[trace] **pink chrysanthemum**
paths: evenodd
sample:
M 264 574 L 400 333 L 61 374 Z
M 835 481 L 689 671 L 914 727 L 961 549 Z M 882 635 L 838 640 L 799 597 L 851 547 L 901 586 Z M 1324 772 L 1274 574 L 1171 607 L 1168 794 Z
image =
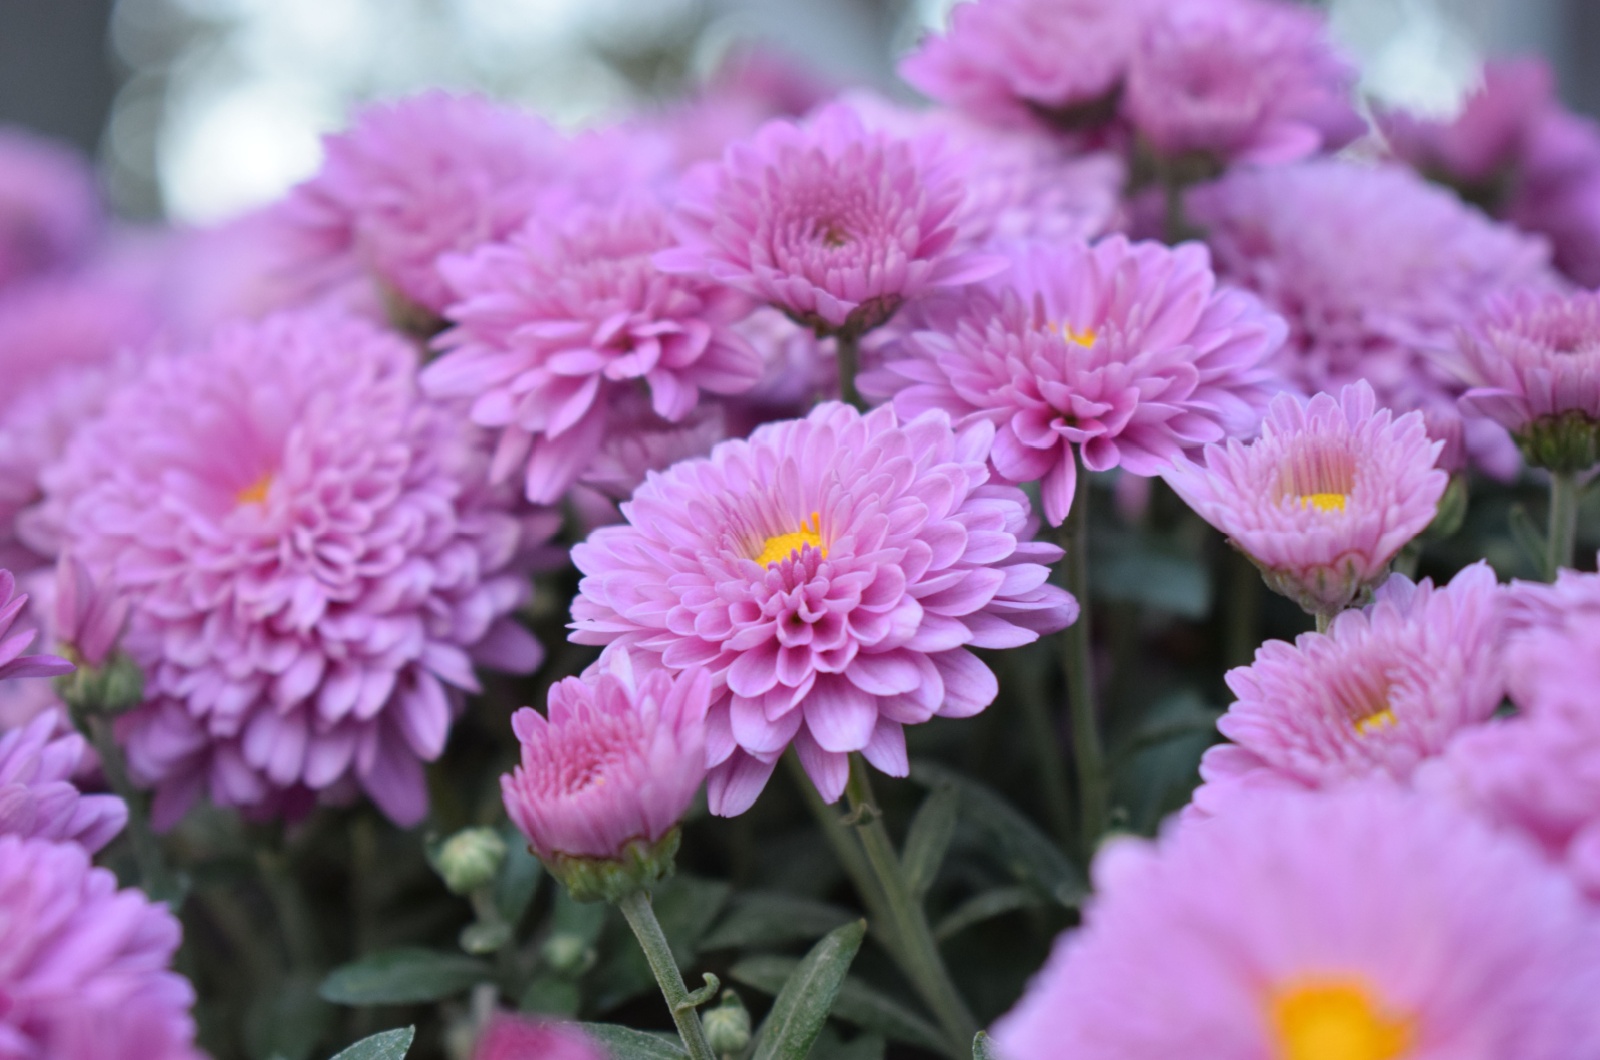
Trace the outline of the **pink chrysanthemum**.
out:
M 28 629 L 6 636 L 27 603 L 29 596 L 15 593 L 15 579 L 9 570 L 0 569 L 0 679 L 58 676 L 71 671 L 72 665 L 64 659 L 45 654 L 23 655 L 24 651 L 31 645 L 37 634 L 37 630 Z
M 308 287 L 321 290 L 362 270 L 413 304 L 438 314 L 453 298 L 435 266 L 440 254 L 463 251 L 509 236 L 532 214 L 561 165 L 564 147 L 558 134 L 534 115 L 478 97 L 431 92 L 362 110 L 348 131 L 324 139 L 325 159 L 320 173 L 295 189 L 289 202 L 289 220 L 299 228 L 306 246 L 297 270 Z
M 339 798 L 362 788 L 399 823 L 417 822 L 426 810 L 422 765 L 442 752 L 460 690 L 477 690 L 473 660 L 507 669 L 530 670 L 541 656 L 537 644 L 510 616 L 529 588 L 517 568 L 520 553 L 554 528 L 515 514 L 507 496 L 487 491 L 482 439 L 458 411 L 424 401 L 416 385 L 415 351 L 403 339 L 363 321 L 314 312 L 282 315 L 220 331 L 208 349 L 155 364 L 114 398 L 102 418 L 78 434 L 62 463 L 46 474 L 50 504 L 70 551 L 109 592 L 127 596 L 132 612 L 123 647 L 145 669 L 147 703 L 118 722 L 134 775 L 157 789 L 156 816 L 169 824 L 205 789 L 215 802 L 274 814 L 319 793 Z
M 685 177 L 673 222 L 680 246 L 656 255 L 656 265 L 669 272 L 706 276 L 780 309 L 818 332 L 858 335 L 888 320 L 904 300 L 930 288 L 957 286 L 991 276 L 1004 266 L 995 256 L 955 247 L 963 193 L 957 161 L 932 136 L 897 137 L 867 128 L 851 107 L 836 103 L 798 125 L 784 120 L 769 122 L 749 140 L 730 146 L 720 164 L 703 164 Z
M 656 843 L 677 825 L 705 778 L 706 715 L 711 695 L 711 678 L 705 670 L 675 673 L 661 668 L 637 671 L 626 651 L 614 651 L 582 678 L 567 678 L 550 688 L 547 717 L 528 707 L 516 712 L 511 723 L 521 746 L 521 764 L 501 781 L 507 814 L 529 840 L 532 850 L 547 862 L 563 856 L 619 860 L 630 842 Z
M 63 271 L 79 264 L 88 254 L 103 224 L 101 206 L 93 172 L 79 153 L 15 127 L 0 128 L 0 288 L 32 276 Z
M 1002 125 L 1025 126 L 1039 121 L 1073 130 L 1101 123 L 1111 117 L 1148 5 L 1141 0 L 982 0 L 958 5 L 951 11 L 945 34 L 929 34 L 898 66 L 902 77 L 937 102 L 969 112 L 978 119 Z
M 1372 388 L 1362 382 L 1344 388 L 1337 397 L 1320 393 L 1305 404 L 1290 394 L 1280 395 L 1271 402 L 1259 439 L 1247 446 L 1231 438 L 1225 447 L 1207 446 L 1203 464 L 1176 463 L 1162 476 L 1197 513 L 1218 529 L 1260 568 L 1269 585 L 1314 614 L 1333 615 L 1381 580 L 1398 551 L 1432 522 L 1449 477 L 1434 466 L 1442 443 L 1429 441 L 1420 412 L 1397 417 L 1378 406 Z
M 1484 64 L 1481 83 L 1463 100 L 1460 111 L 1449 121 L 1434 120 L 1403 111 L 1378 111 L 1377 124 L 1394 155 L 1430 177 L 1451 183 L 1466 192 L 1492 194 L 1496 182 L 1515 179 L 1515 170 L 1526 153 L 1530 135 L 1545 113 L 1556 105 L 1554 77 L 1548 63 L 1538 58 L 1490 60 Z
M 715 680 L 708 748 L 712 810 L 727 816 L 752 805 L 785 748 L 792 743 L 825 800 L 834 801 L 845 786 L 849 752 L 858 751 L 885 773 L 905 776 L 908 766 L 902 725 L 979 713 L 998 693 L 994 676 L 969 649 L 1015 647 L 1071 623 L 1078 609 L 1070 595 L 1047 583 L 1048 565 L 1062 555 L 1055 545 L 1031 541 L 1026 497 L 1014 487 L 989 484 L 984 460 L 994 433 L 986 422 L 955 433 L 944 413 L 932 412 L 903 423 L 889 407 L 864 415 L 833 401 L 821 404 L 804 419 L 762 426 L 749 439 L 723 442 L 704 460 L 687 461 L 649 479 L 622 508 L 630 525 L 602 528 L 572 552 L 584 577 L 573 605 L 573 641 L 639 650 L 673 670 L 707 666 Z
M 606 436 L 567 498 L 588 529 L 623 521 L 616 503 L 627 499 L 652 471 L 660 471 L 682 460 L 706 456 L 716 443 L 730 436 L 722 406 L 703 403 L 677 424 L 660 419 L 650 410 L 648 398 L 636 390 L 627 390 L 617 393 L 608 412 L 609 424 Z
M 1387 407 L 1424 410 L 1433 438 L 1452 443 L 1442 462 L 1450 471 L 1463 467 L 1465 449 L 1488 470 L 1503 475 L 1515 473 L 1517 453 L 1501 431 L 1488 424 L 1462 424 L 1455 400 L 1464 387 L 1429 356 L 1455 348 L 1457 330 L 1493 294 L 1552 282 L 1545 243 L 1490 220 L 1405 169 L 1323 161 L 1295 166 L 1236 170 L 1222 180 L 1189 193 L 1189 217 L 1206 231 L 1220 278 L 1255 291 L 1290 323 L 1290 338 L 1276 367 L 1307 393 L 1329 391 L 1364 378 Z
M 111 795 L 82 795 L 72 782 L 87 748 L 82 737 L 75 734 L 56 737 L 56 718 L 43 713 L 23 727 L 0 735 L 0 833 L 76 842 L 91 854 L 105 846 L 125 826 L 128 810 L 121 799 Z
M 1283 341 L 1284 325 L 1246 294 L 1216 289 L 1205 248 L 1195 243 L 1172 248 L 1112 236 L 1097 244 L 1031 245 L 1017 250 L 1007 275 L 943 303 L 929 302 L 905 343 L 890 353 L 884 368 L 862 379 L 863 391 L 892 398 L 902 417 L 943 408 L 960 427 L 982 420 L 997 427 L 991 462 L 1001 478 L 1012 483 L 1039 481 L 1046 518 L 1059 525 L 1069 512 L 1076 487 L 1075 449 L 1090 471 L 1120 467 L 1136 475 L 1157 475 L 1185 451 L 1226 437 L 1253 434 L 1274 382 L 1263 363 Z
M 1144 141 L 1159 154 L 1174 158 L 1200 153 L 1224 162 L 1284 163 L 1298 160 L 1323 149 L 1335 149 L 1359 135 L 1364 126 L 1353 107 L 1354 70 L 1332 47 L 1323 15 L 1304 6 L 1279 0 L 1166 0 L 1153 6 L 1132 54 L 1123 109 Z
M 1156 843 L 1127 839 L 1105 847 L 1094 865 L 1097 891 L 1081 929 L 1063 936 L 1019 1005 L 995 1026 L 995 1053 L 1011 1060 L 1170 1060 L 1175 1057 L 1294 1060 L 1443 1060 L 1456 1058 L 1558 1060 L 1592 1055 L 1600 1048 L 1594 924 L 1568 882 L 1518 839 L 1497 834 L 1453 807 L 1383 786 L 1360 785 L 1338 791 L 1253 799 L 1225 818 L 1182 823 Z
M 1447 586 L 1436 589 L 1425 579 L 1419 586 L 1396 574 L 1378 589 L 1371 607 L 1337 615 L 1327 634 L 1305 633 L 1292 645 L 1270 640 L 1257 651 L 1254 664 L 1229 671 L 1227 681 L 1237 698 L 1217 726 L 1233 743 L 1209 749 L 1199 768 L 1205 782 L 1194 794 L 1194 806 L 1207 814 L 1269 788 L 1322 788 L 1374 774 L 1406 781 L 1421 763 L 1440 754 L 1455 733 L 1488 720 L 1502 702 L 1505 681 L 1500 651 L 1504 637 L 1503 596 L 1491 569 L 1481 562 L 1462 570 Z
M 203 1060 L 193 1045 L 195 1026 L 188 1012 L 195 999 L 191 984 L 168 968 L 180 942 L 180 925 L 164 906 L 151 902 L 135 889 L 119 891 L 111 872 L 91 866 L 87 852 L 75 844 L 7 835 L 0 837 L 0 998 L 0 1057 L 21 1060 Z
M 1600 293 L 1519 292 L 1495 301 L 1462 334 L 1463 373 L 1474 386 L 1461 397 L 1464 407 L 1497 423 L 1513 436 L 1530 464 L 1558 471 L 1584 471 L 1600 460 Z
M 606 1060 L 607 1054 L 575 1027 L 503 1012 L 491 1017 L 474 1047 L 473 1060 Z
M 612 396 L 641 383 L 649 387 L 653 412 L 669 421 L 681 421 L 697 405 L 702 391 L 729 395 L 754 386 L 761 372 L 760 355 L 731 327 L 752 308 L 745 298 L 718 284 L 660 273 L 650 255 L 672 244 L 663 207 L 652 197 L 639 194 L 603 208 L 576 207 L 551 218 L 538 218 L 506 243 L 487 245 L 471 256 L 446 259 L 440 267 L 459 298 L 446 312 L 457 325 L 437 340 L 446 353 L 423 373 L 424 386 L 435 396 L 471 398 L 473 421 L 501 432 L 491 476 L 499 481 L 521 470 L 526 497 L 537 503 L 555 503 L 584 469 L 606 437 Z

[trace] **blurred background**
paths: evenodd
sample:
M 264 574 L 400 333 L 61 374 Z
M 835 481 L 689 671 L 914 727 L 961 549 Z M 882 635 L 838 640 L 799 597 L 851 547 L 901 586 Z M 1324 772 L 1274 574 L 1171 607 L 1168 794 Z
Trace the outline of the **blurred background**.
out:
M 735 43 L 756 42 L 791 56 L 836 81 L 872 85 L 899 94 L 892 64 L 926 26 L 940 24 L 954 0 L 0 0 L 0 118 L 69 140 L 97 158 L 114 208 L 128 219 L 217 220 L 271 199 L 317 166 L 319 135 L 340 126 L 351 104 L 433 85 L 478 89 L 523 102 L 565 125 L 595 120 L 696 84 Z M 1600 69 L 1587 54 L 1600 36 L 1598 0 L 1329 0 L 1335 32 L 1362 64 L 1369 92 L 1444 116 L 1474 82 L 1482 54 L 1543 53 L 1556 65 L 1566 102 L 1580 110 L 1600 114 Z

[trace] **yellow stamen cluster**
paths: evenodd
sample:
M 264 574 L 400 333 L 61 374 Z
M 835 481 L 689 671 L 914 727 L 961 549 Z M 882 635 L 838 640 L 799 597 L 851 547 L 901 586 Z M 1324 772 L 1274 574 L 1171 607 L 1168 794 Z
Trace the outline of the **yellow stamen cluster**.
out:
M 1300 496 L 1300 503 L 1304 506 L 1311 507 L 1324 512 L 1345 511 L 1347 502 L 1347 495 L 1342 493 L 1314 493 L 1314 494 Z
M 263 475 L 249 486 L 239 491 L 236 495 L 236 504 L 264 504 L 274 477 L 269 473 Z
M 1370 735 L 1397 724 L 1397 719 L 1392 710 L 1387 707 L 1355 721 L 1354 726 L 1358 733 L 1362 735 Z
M 1415 1040 L 1411 1021 L 1384 1012 L 1364 983 L 1350 979 L 1310 980 L 1275 993 L 1271 998 L 1269 1016 L 1275 1046 L 1275 1060 L 1396 1060 L 1405 1056 Z
M 1096 331 L 1091 328 L 1086 328 L 1080 331 L 1073 328 L 1070 323 L 1064 322 L 1051 328 L 1059 333 L 1064 340 L 1088 348 L 1093 346 L 1097 337 Z
M 827 549 L 823 542 L 820 531 L 820 512 L 813 512 L 808 520 L 802 521 L 798 530 L 789 533 L 772 536 L 766 539 L 760 552 L 755 558 L 755 562 L 763 566 L 770 566 L 800 553 L 804 546 L 808 545 L 818 550 L 825 559 L 827 555 Z

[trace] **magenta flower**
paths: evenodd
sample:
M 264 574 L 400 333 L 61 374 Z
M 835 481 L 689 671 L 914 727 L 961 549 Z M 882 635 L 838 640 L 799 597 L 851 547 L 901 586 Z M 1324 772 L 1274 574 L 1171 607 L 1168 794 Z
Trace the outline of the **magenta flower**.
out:
M 521 765 L 500 780 L 507 812 L 541 859 L 552 864 L 562 857 L 622 861 L 631 843 L 653 846 L 673 831 L 705 779 L 706 715 L 711 695 L 711 675 L 699 669 L 677 675 L 665 669 L 638 669 L 626 650 L 613 651 L 582 678 L 567 678 L 550 688 L 548 718 L 529 707 L 517 711 L 511 722 L 521 746 Z
M 1449 477 L 1434 466 L 1442 443 L 1429 442 L 1420 412 L 1397 417 L 1378 406 L 1372 388 L 1361 381 L 1333 396 L 1321 393 L 1305 404 L 1287 393 L 1272 400 L 1258 440 L 1246 446 L 1231 438 L 1225 447 L 1207 446 L 1203 464 L 1175 463 L 1162 477 L 1190 506 L 1258 566 L 1271 587 L 1316 615 L 1333 615 L 1383 579 L 1395 554 L 1432 522 Z
M 188 981 L 168 969 L 180 942 L 180 925 L 163 905 L 151 902 L 135 889 L 119 891 L 110 871 L 93 867 L 85 850 L 75 844 L 0 834 L 0 998 L 0 1057 L 32 1060 L 204 1060 L 193 1044 L 195 1029 L 189 1010 L 196 998 Z
M 1152 5 L 1129 66 L 1124 111 L 1144 141 L 1159 154 L 1173 158 L 1202 153 L 1225 163 L 1285 163 L 1342 146 L 1363 132 L 1364 124 L 1353 108 L 1354 69 L 1333 49 L 1323 16 L 1307 7 L 1278 0 L 1167 0 Z
M 643 383 L 649 388 L 653 413 L 668 421 L 681 421 L 694 409 L 702 393 L 731 394 L 754 386 L 762 370 L 760 355 L 731 327 L 752 308 L 746 299 L 720 284 L 661 273 L 651 263 L 651 254 L 671 245 L 664 210 L 653 197 L 638 195 L 606 207 L 577 207 L 550 218 L 538 218 L 507 242 L 485 246 L 471 256 L 446 259 L 440 266 L 459 298 L 446 312 L 457 325 L 437 340 L 446 353 L 423 373 L 424 386 L 435 396 L 470 398 L 473 421 L 501 433 L 491 475 L 499 481 L 520 470 L 529 501 L 554 504 L 583 471 L 607 435 L 613 396 Z
M 121 799 L 111 795 L 82 795 L 72 781 L 87 750 L 83 737 L 73 734 L 56 736 L 56 717 L 41 713 L 26 725 L 0 735 L 0 834 L 75 842 L 91 854 L 101 849 L 124 827 L 128 810 Z
M 1045 516 L 1056 525 L 1065 519 L 1076 491 L 1075 447 L 1085 467 L 1098 472 L 1119 466 L 1136 475 L 1155 476 L 1188 449 L 1255 431 L 1274 380 L 1262 365 L 1283 340 L 1284 325 L 1246 294 L 1216 289 L 1205 248 L 1194 243 L 1172 248 L 1113 236 L 1097 244 L 1031 245 L 1017 251 L 1010 271 L 1001 279 L 946 302 L 930 302 L 907 339 L 889 354 L 884 368 L 862 379 L 864 392 L 889 397 L 904 418 L 935 408 L 948 411 L 958 428 L 983 420 L 996 425 L 991 461 L 1000 478 L 1013 484 L 1040 481 Z
M 866 128 L 850 106 L 830 105 L 800 125 L 784 120 L 769 122 L 749 140 L 729 146 L 720 164 L 704 164 L 685 177 L 673 222 L 680 246 L 656 255 L 655 263 L 666 272 L 704 276 L 779 308 L 817 332 L 857 335 L 885 322 L 906 299 L 932 288 L 958 286 L 991 276 L 1004 266 L 995 256 L 953 247 L 959 233 L 955 218 L 964 201 L 958 163 L 931 137 L 898 137 Z
M 1510 440 L 1491 424 L 1462 424 L 1455 400 L 1465 387 L 1431 356 L 1455 349 L 1458 328 L 1477 313 L 1487 298 L 1519 287 L 1552 283 L 1544 242 L 1492 221 L 1404 169 L 1323 161 L 1294 166 L 1240 170 L 1188 194 L 1189 215 L 1207 234 L 1220 279 L 1252 290 L 1289 322 L 1290 338 L 1276 366 L 1305 393 L 1330 392 L 1361 379 L 1370 382 L 1381 403 L 1395 409 L 1421 409 L 1428 418 L 1431 437 L 1449 444 L 1441 464 L 1451 471 L 1464 467 L 1466 453 L 1496 475 L 1514 475 L 1519 461 Z
M 62 463 L 46 474 L 51 509 L 69 550 L 106 592 L 126 596 L 132 613 L 122 647 L 144 669 L 146 704 L 118 722 L 134 778 L 157 789 L 156 817 L 170 825 L 203 790 L 217 803 L 272 815 L 320 796 L 343 799 L 363 789 L 398 823 L 415 823 L 426 810 L 422 765 L 441 753 L 461 692 L 478 690 L 473 662 L 524 672 L 539 662 L 540 649 L 510 615 L 528 592 L 519 557 L 554 528 L 518 514 L 509 496 L 487 490 L 483 439 L 455 409 L 430 404 L 417 391 L 415 350 L 404 340 L 363 321 L 307 311 L 222 330 L 206 350 L 151 364 L 143 377 L 116 394 L 102 418 L 79 432 Z
M 930 34 L 899 64 L 900 75 L 935 101 L 967 112 L 984 122 L 1023 127 L 1041 121 L 1055 127 L 1075 129 L 1102 123 L 1114 115 L 1114 104 L 1149 5 L 1140 0 L 980 0 L 955 6 L 944 35 Z
M 1505 634 L 1503 596 L 1492 571 L 1482 561 L 1464 569 L 1438 590 L 1426 578 L 1419 586 L 1396 574 L 1377 590 L 1372 606 L 1338 614 L 1326 634 L 1302 634 L 1293 645 L 1270 640 L 1257 651 L 1254 664 L 1229 671 L 1226 682 L 1238 698 L 1217 725 L 1232 743 L 1209 748 L 1199 767 L 1204 783 L 1194 794 L 1194 805 L 1202 812 L 1219 812 L 1224 804 L 1269 788 L 1317 789 L 1376 774 L 1404 782 L 1425 760 L 1438 756 L 1455 733 L 1487 721 L 1501 704 L 1505 683 L 1501 649 Z
M 64 272 L 80 264 L 90 252 L 102 226 L 102 210 L 94 173 L 83 157 L 66 146 L 13 126 L 0 129 L 0 288 L 39 275 Z
M 1512 435 L 1530 464 L 1557 471 L 1583 471 L 1600 461 L 1600 294 L 1589 292 L 1564 293 L 1524 291 L 1495 301 L 1462 334 L 1463 373 L 1474 386 L 1461 399 L 1463 407 L 1498 424 Z
M 72 664 L 56 656 L 42 654 L 22 655 L 38 634 L 36 630 L 28 629 L 6 636 L 28 601 L 28 595 L 15 593 L 15 579 L 9 570 L 0 569 L 0 681 L 13 678 L 52 677 L 71 672 Z
M 498 1012 L 489 1019 L 472 1052 L 472 1060 L 605 1060 L 606 1054 L 576 1027 L 504 1012 Z
M 818 406 L 805 419 L 761 426 L 748 440 L 723 441 L 706 460 L 686 461 L 648 479 L 622 508 L 629 525 L 601 528 L 572 552 L 584 576 L 573 606 L 573 641 L 638 651 L 673 671 L 705 666 L 714 678 L 708 749 L 711 810 L 727 817 L 748 809 L 790 743 L 827 802 L 837 800 L 845 785 L 849 752 L 859 751 L 880 770 L 901 777 L 908 771 L 903 725 L 978 713 L 997 695 L 996 678 L 969 649 L 1018 647 L 1074 621 L 1078 604 L 1046 579 L 1059 547 L 1025 540 L 1031 528 L 1027 500 L 1015 487 L 988 484 L 984 459 L 994 434 L 986 422 L 956 433 L 939 411 L 904 422 L 886 407 L 865 415 L 831 401 Z
M 1600 126 L 1589 117 L 1571 113 L 1553 101 L 1551 107 L 1529 128 L 1526 153 L 1520 164 L 1512 192 L 1501 209 L 1506 219 L 1527 231 L 1543 235 L 1550 241 L 1554 263 L 1568 278 L 1588 288 L 1600 284 Z
M 1315 795 L 1291 794 L 1245 801 L 1225 818 L 1183 823 L 1154 843 L 1129 838 L 1104 847 L 1094 866 L 1097 892 L 1080 930 L 1063 935 L 1018 1006 L 995 1026 L 995 1052 L 1011 1060 L 1170 1060 L 1175 1057 L 1393 1060 L 1453 1057 L 1565 1060 L 1600 1049 L 1593 920 L 1567 882 L 1523 843 L 1495 833 L 1454 807 L 1381 786 L 1360 786 Z
M 323 289 L 363 270 L 392 292 L 427 310 L 440 313 L 453 297 L 435 265 L 441 254 L 463 251 L 509 236 L 539 207 L 540 197 L 561 169 L 564 146 L 559 135 L 536 116 L 480 97 L 431 92 L 362 110 L 348 131 L 324 139 L 325 158 L 321 172 L 295 189 L 288 204 L 290 221 L 299 228 L 305 246 L 298 270 L 309 290 Z

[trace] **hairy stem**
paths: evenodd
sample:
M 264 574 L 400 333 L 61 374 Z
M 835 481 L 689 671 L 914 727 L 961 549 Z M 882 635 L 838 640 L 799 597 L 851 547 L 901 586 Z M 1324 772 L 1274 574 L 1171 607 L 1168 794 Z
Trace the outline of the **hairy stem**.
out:
M 1578 476 L 1572 472 L 1551 472 L 1549 522 L 1545 571 L 1545 579 L 1552 582 L 1561 567 L 1571 568 L 1574 564 L 1579 501 Z
M 1061 528 L 1067 588 L 1081 607 L 1078 619 L 1063 632 L 1065 677 L 1067 684 L 1079 798 L 1080 840 L 1085 854 L 1091 853 L 1106 827 L 1107 780 L 1099 731 L 1092 662 L 1088 552 L 1090 486 L 1080 464 L 1077 486 L 1069 513 Z
M 697 1012 L 686 988 L 672 952 L 653 910 L 649 893 L 641 888 L 619 901 L 618 906 L 635 934 L 662 992 L 682 1040 L 692 1060 L 717 1060 L 707 1040 Z

